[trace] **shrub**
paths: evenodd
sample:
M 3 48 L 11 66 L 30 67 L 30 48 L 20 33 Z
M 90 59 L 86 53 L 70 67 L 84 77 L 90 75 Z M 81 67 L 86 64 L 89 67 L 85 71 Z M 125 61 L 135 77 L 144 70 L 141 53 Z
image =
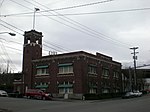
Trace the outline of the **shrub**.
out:
M 101 94 L 84 94 L 85 100 L 94 100 L 107 99 L 121 97 L 122 95 L 122 93 L 105 93 Z

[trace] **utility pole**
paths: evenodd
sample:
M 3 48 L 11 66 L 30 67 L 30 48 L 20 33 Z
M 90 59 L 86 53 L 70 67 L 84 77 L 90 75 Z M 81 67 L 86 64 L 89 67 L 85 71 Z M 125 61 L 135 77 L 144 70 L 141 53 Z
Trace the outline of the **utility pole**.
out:
M 136 54 L 140 52 L 136 52 L 136 50 L 139 48 L 137 47 L 136 47 L 129 48 L 134 51 L 130 54 L 133 54 L 134 64 L 134 87 L 136 91 L 137 89 L 137 81 L 136 68 L 136 62 L 137 58 Z

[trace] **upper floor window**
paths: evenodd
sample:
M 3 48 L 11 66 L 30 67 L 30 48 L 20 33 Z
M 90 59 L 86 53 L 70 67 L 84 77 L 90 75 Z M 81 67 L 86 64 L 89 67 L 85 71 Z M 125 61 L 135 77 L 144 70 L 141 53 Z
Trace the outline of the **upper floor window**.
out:
M 92 74 L 96 74 L 96 66 L 94 66 L 90 65 L 88 68 L 88 73 Z
M 39 40 L 36 40 L 36 44 L 39 44 Z
M 49 74 L 48 69 L 48 65 L 44 65 L 46 66 L 37 66 L 36 69 L 36 75 L 45 75 Z
M 27 40 L 27 43 L 30 44 L 30 40 Z
M 118 79 L 119 77 L 119 72 L 118 71 L 114 71 L 113 74 L 113 78 L 114 78 Z
M 102 71 L 102 76 L 105 77 L 109 77 L 109 73 L 110 75 L 109 70 L 108 68 L 103 68 Z
M 73 73 L 73 67 L 72 63 L 68 63 L 64 64 L 60 64 L 58 65 L 59 67 L 59 74 Z

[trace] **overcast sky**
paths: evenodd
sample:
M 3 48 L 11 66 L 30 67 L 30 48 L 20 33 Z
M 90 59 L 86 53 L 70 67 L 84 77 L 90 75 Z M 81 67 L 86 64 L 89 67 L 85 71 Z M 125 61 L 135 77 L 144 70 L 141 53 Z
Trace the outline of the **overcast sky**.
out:
M 33 16 L 34 8 L 39 8 L 40 10 L 35 13 L 35 30 L 43 33 L 43 55 L 48 55 L 48 51 L 56 51 L 58 54 L 66 52 L 80 51 L 82 50 L 91 53 L 96 54 L 96 52 L 99 52 L 109 56 L 113 57 L 113 60 L 121 62 L 124 66 L 122 67 L 133 66 L 132 52 L 134 52 L 128 48 L 135 47 L 139 47 L 137 57 L 138 55 L 137 65 L 146 64 L 150 64 L 150 49 L 149 45 L 150 39 L 150 13 L 149 15 L 150 7 L 150 0 L 43 0 L 0 0 L 0 20 L 0 32 L 13 32 L 17 34 L 14 38 L 7 34 L 0 34 L 0 62 L 5 68 L 6 64 L 5 64 L 11 57 L 10 67 L 16 72 L 22 70 L 23 38 L 24 31 L 30 31 L 33 27 Z

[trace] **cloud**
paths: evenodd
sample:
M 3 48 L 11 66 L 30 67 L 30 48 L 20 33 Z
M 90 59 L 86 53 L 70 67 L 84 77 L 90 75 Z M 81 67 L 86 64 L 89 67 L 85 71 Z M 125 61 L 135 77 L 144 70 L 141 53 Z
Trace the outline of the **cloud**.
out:
M 132 64 L 132 57 L 130 47 L 137 46 L 139 47 L 138 61 L 148 63 L 150 59 L 149 58 L 150 53 L 148 48 L 150 39 L 149 40 L 150 33 L 149 35 L 150 26 L 149 28 L 150 21 L 149 10 L 145 11 L 125 12 L 116 13 L 112 13 L 92 15 L 72 16 L 63 17 L 53 16 L 55 17 L 49 16 L 41 16 L 40 13 L 36 13 L 36 20 L 35 29 L 43 33 L 43 43 L 45 41 L 50 43 L 54 43 L 57 47 L 58 50 L 63 50 L 57 46 L 68 50 L 62 52 L 69 52 L 79 50 L 84 50 L 91 53 L 99 52 L 113 57 L 113 59 L 123 63 L 129 63 L 128 65 Z M 150 1 L 144 0 L 138 0 L 134 1 L 128 0 L 114 0 L 116 1 L 90 6 L 58 11 L 56 12 L 63 13 L 73 13 L 88 12 L 103 11 L 116 10 L 127 9 L 142 8 L 149 7 Z M 26 0 L 35 4 L 28 3 L 23 0 L 15 0 L 15 2 L 8 1 L 4 1 L 4 2 L 1 8 L 1 15 L 7 14 L 11 14 L 28 12 L 34 12 L 34 7 L 38 7 L 41 10 L 46 9 L 32 1 Z M 5 21 L 14 26 L 22 30 L 21 31 L 2 22 L 0 23 L 7 26 L 22 34 L 24 33 L 23 31 L 28 31 L 32 29 L 33 19 L 33 13 L 29 15 L 13 16 L 1 17 L 1 20 Z M 82 4 L 91 3 L 92 0 L 80 1 L 75 1 L 69 2 L 66 0 L 59 1 L 61 0 L 45 1 L 37 0 L 41 4 L 45 5 L 50 8 L 53 9 L 72 6 Z M 13 62 L 17 65 L 19 65 L 18 70 L 21 71 L 22 61 L 22 50 L 19 55 L 17 51 L 11 49 L 7 49 L 7 51 L 12 58 Z M 23 45 L 24 37 L 18 33 L 14 40 L 14 41 L 23 43 L 20 45 L 10 43 L 8 44 L 14 47 L 18 49 L 23 49 Z M 4 31 L 12 31 L 0 25 L 1 32 Z M 48 51 L 53 51 L 54 49 L 43 47 L 44 49 L 49 50 L 44 52 L 44 54 L 48 54 Z M 87 28 L 81 26 L 81 24 L 86 26 L 95 31 L 91 31 Z M 4 36 L 9 40 L 13 40 L 7 35 Z M 96 2 L 99 0 L 93 0 L 92 2 Z M 49 13 L 41 13 L 44 14 L 51 14 Z M 0 34 L 1 38 L 5 35 L 1 36 Z M 5 46 L 7 46 L 7 45 L 5 42 Z M 14 3 L 18 2 L 19 4 Z M 77 22 L 79 23 L 77 26 Z M 101 35 L 101 33 L 105 35 Z M 69 20 L 72 19 L 73 21 Z

